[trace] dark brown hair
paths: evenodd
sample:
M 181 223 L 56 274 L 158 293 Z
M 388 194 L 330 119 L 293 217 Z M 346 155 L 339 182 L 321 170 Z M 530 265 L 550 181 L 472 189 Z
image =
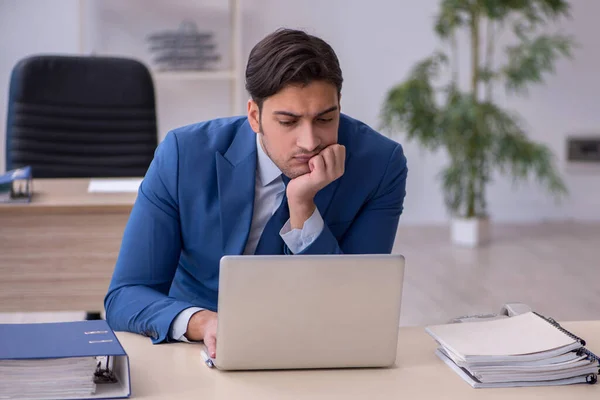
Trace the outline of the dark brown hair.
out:
M 286 29 L 280 29 L 267 36 L 254 46 L 250 53 L 246 69 L 246 89 L 261 110 L 265 99 L 277 93 L 289 84 L 297 84 L 306 85 L 314 81 L 325 81 L 335 85 L 340 96 L 343 80 L 338 58 L 331 46 L 321 39 L 298 30 Z

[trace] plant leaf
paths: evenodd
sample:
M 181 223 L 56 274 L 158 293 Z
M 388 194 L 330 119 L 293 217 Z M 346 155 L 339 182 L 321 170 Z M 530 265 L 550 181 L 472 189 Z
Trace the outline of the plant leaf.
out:
M 534 177 L 541 184 L 546 186 L 550 193 L 560 196 L 567 193 L 566 186 L 558 174 L 554 165 L 554 156 L 551 150 L 545 145 L 531 141 L 527 138 L 519 120 L 492 103 L 483 103 L 482 107 L 485 123 L 489 130 L 489 154 L 491 163 L 498 168 L 501 174 L 513 176 L 513 182 L 523 181 Z
M 523 16 L 532 23 L 537 23 L 542 22 L 546 19 L 556 19 L 560 17 L 570 17 L 570 4 L 565 0 L 479 0 L 480 9 L 484 10 L 487 17 L 491 19 L 498 20 L 506 18 L 511 13 L 518 14 Z
M 409 140 L 416 139 L 424 146 L 432 150 L 436 149 L 441 143 L 437 122 L 439 112 L 436 100 L 436 92 L 432 82 L 438 75 L 441 65 L 447 61 L 447 57 L 442 53 L 438 53 L 433 56 L 418 63 L 412 70 L 409 77 L 405 82 L 390 89 L 386 96 L 382 111 L 383 129 L 392 130 L 398 130 L 406 132 Z
M 530 41 L 524 41 L 517 45 L 507 47 L 507 52 L 509 60 L 506 66 L 501 70 L 505 78 L 507 91 L 511 93 L 526 93 L 525 86 L 529 83 L 543 83 L 543 75 L 547 73 L 553 73 L 555 62 L 562 56 L 572 58 L 572 48 L 574 45 L 574 40 L 568 36 L 556 34 L 557 35 L 541 35 Z
M 479 69 L 479 77 L 481 81 L 481 82 L 486 83 L 491 81 L 499 77 L 501 75 L 497 72 L 485 67 Z
M 467 186 L 466 179 L 467 174 L 465 170 L 465 164 L 456 161 L 451 163 L 451 165 L 443 170 L 440 175 L 444 196 L 444 202 L 447 208 L 454 214 L 460 214 L 460 208 L 465 202 L 466 193 L 464 189 Z
M 565 0 L 534 0 L 533 2 L 534 6 L 538 8 L 544 16 L 550 19 L 556 19 L 560 17 L 570 17 L 570 7 L 569 3 Z
M 441 11 L 440 12 L 436 19 L 435 26 L 435 31 L 441 38 L 445 39 L 449 38 L 454 31 L 465 24 L 467 20 L 467 12 L 470 7 L 470 2 L 467 0 L 442 0 L 440 6 Z

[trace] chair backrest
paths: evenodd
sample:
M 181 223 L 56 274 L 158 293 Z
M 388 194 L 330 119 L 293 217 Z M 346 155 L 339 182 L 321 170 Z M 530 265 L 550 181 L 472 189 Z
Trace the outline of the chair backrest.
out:
M 144 176 L 158 144 L 154 87 L 151 75 L 145 65 L 135 60 L 111 57 L 52 55 L 39 55 L 26 58 L 17 63 L 12 72 L 10 84 L 6 135 L 6 156 L 7 170 L 31 165 L 34 178 L 115 177 Z

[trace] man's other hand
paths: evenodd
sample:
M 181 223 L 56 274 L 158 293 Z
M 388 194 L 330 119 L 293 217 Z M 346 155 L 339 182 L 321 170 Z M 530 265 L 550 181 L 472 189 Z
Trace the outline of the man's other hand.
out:
M 217 322 L 217 313 L 207 310 L 203 310 L 193 314 L 188 323 L 187 330 L 185 334 L 186 338 L 191 341 L 203 341 L 207 348 L 210 358 L 216 358 L 216 344 Z

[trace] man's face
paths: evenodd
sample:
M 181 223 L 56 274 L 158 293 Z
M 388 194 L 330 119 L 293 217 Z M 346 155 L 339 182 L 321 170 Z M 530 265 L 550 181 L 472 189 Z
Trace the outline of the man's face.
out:
M 315 81 L 306 86 L 289 85 L 276 94 L 266 99 L 263 103 L 262 111 L 260 114 L 257 104 L 250 100 L 248 104 L 248 115 L 251 126 L 259 134 L 264 151 L 285 175 L 292 179 L 310 172 L 308 161 L 328 146 L 337 143 L 340 112 L 340 104 L 336 87 L 329 83 L 321 81 Z

